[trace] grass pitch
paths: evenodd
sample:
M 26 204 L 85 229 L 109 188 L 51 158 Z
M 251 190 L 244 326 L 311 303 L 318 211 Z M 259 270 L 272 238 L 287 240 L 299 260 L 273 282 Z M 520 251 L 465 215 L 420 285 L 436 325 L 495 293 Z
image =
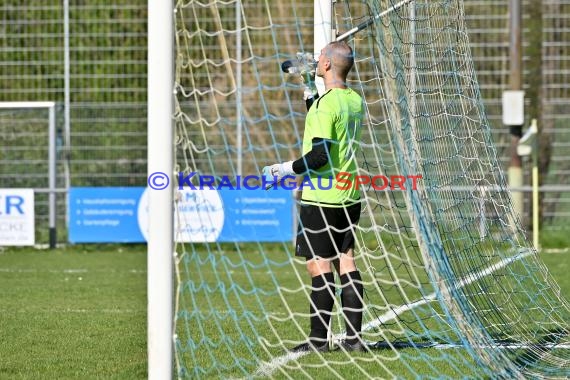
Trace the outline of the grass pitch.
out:
M 54 250 L 38 250 L 30 248 L 15 248 L 0 250 L 0 379 L 75 378 L 94 378 L 141 379 L 147 377 L 146 330 L 146 245 L 121 246 L 113 245 L 94 245 L 90 246 L 70 246 Z M 570 299 L 570 253 L 567 249 L 561 253 L 543 253 L 541 257 L 560 286 L 563 294 Z M 443 376 L 447 371 L 445 363 L 432 363 Z M 391 371 L 398 372 L 397 367 L 402 364 L 396 361 L 389 365 Z M 307 372 L 318 377 L 318 368 L 314 367 Z
M 146 246 L 71 246 L 58 250 L 12 249 L 0 251 L 0 379 L 61 379 L 116 378 L 127 379 L 146 378 L 147 372 L 146 353 Z

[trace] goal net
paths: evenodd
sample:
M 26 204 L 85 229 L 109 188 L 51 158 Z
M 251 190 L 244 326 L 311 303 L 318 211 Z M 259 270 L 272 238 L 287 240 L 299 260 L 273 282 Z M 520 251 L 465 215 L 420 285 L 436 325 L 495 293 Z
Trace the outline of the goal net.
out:
M 332 26 L 339 35 L 369 21 L 369 25 L 346 40 L 355 50 L 356 62 L 348 83 L 365 99 L 366 113 L 358 161 L 360 175 L 421 176 L 415 188 L 381 192 L 368 185 L 362 193 L 363 209 L 357 235 L 357 264 L 364 280 L 365 296 L 363 338 L 375 348 L 371 353 L 331 353 L 287 354 L 287 349 L 308 339 L 310 281 L 303 261 L 295 257 L 292 241 L 218 242 L 203 235 L 201 240 L 176 244 L 175 360 L 178 376 L 196 378 L 237 378 L 253 376 L 285 378 L 490 377 L 564 377 L 570 374 L 569 306 L 532 249 L 513 210 L 510 195 L 496 155 L 472 63 L 462 1 L 425 0 L 405 1 L 382 0 L 378 1 L 335 1 L 332 10 Z M 279 70 L 281 62 L 295 57 L 296 52 L 312 52 L 321 48 L 313 46 L 314 13 L 312 1 L 188 1 L 176 4 L 176 103 L 175 116 L 176 172 L 213 176 L 217 183 L 227 176 L 259 175 L 263 166 L 300 157 L 305 113 L 302 85 Z M 338 304 L 333 315 L 331 341 L 343 338 L 342 313 Z M 210 214 L 201 214 L 201 226 L 216 222 Z

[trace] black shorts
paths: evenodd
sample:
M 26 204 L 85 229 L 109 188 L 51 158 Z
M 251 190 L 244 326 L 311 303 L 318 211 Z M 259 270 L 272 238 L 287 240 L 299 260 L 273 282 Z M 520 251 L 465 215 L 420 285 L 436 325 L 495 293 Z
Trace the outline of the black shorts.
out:
M 297 232 L 295 255 L 311 259 L 316 256 L 324 258 L 333 258 L 338 257 L 340 253 L 345 253 L 355 246 L 355 228 L 359 220 L 361 211 L 361 204 L 357 203 L 352 205 L 344 207 L 324 207 L 312 205 L 301 204 L 299 215 L 299 226 Z

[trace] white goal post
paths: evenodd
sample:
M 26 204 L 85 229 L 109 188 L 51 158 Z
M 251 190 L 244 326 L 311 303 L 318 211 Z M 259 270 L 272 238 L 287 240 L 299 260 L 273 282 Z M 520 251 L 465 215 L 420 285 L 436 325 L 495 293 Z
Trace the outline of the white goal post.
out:
M 52 101 L 23 101 L 21 102 L 0 102 L 0 109 L 47 109 L 49 113 L 48 152 L 48 171 L 49 213 L 48 221 L 49 223 L 49 248 L 55 248 L 57 241 L 56 218 L 56 159 L 56 113 L 55 109 L 56 103 Z M 35 192 L 40 189 L 34 189 Z
M 147 289 L 148 379 L 172 379 L 173 354 L 173 274 L 173 192 L 174 185 L 170 184 L 165 190 L 149 190 L 149 219 L 147 245 Z M 174 26 L 173 3 L 169 1 L 156 1 L 148 0 L 148 128 L 147 147 L 148 173 L 161 172 L 171 176 L 173 171 L 173 141 L 174 79 L 173 75 L 174 37 Z

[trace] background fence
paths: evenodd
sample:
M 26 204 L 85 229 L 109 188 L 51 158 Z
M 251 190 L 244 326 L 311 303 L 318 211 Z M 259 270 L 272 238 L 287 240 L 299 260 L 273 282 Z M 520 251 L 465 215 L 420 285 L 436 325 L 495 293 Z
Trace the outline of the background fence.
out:
M 31 3 L 20 0 L 4 1 L 0 7 L 0 101 L 55 101 L 58 105 L 58 187 L 77 186 L 144 186 L 146 182 L 146 22 L 147 16 L 146 1 L 137 0 L 107 1 L 74 2 L 43 0 Z M 526 94 L 526 129 L 531 118 L 539 119 L 541 156 L 540 165 L 543 185 L 569 185 L 570 178 L 570 100 L 570 1 L 523 1 L 523 81 Z M 474 63 L 486 109 L 503 167 L 508 168 L 510 132 L 502 125 L 501 95 L 509 86 L 509 21 L 508 0 L 492 0 L 476 1 L 465 0 L 465 6 Z M 47 179 L 47 142 L 47 117 L 3 110 L 0 116 L 0 187 L 28 187 L 45 190 Z M 543 193 L 543 222 L 545 228 L 566 228 L 570 221 L 570 192 L 560 190 Z M 276 5 L 274 16 L 279 23 L 294 23 L 294 17 L 310 20 L 312 9 L 312 0 L 304 0 L 285 5 Z M 38 192 L 36 211 L 38 219 L 38 242 L 47 243 L 47 194 Z M 65 193 L 58 193 L 59 241 L 65 241 Z M 294 52 L 300 49 L 298 39 L 292 38 L 282 50 Z M 242 0 L 244 8 L 255 9 L 259 0 Z M 524 161 L 525 171 L 529 173 L 530 162 Z M 530 184 L 530 176 L 526 177 L 525 184 Z

